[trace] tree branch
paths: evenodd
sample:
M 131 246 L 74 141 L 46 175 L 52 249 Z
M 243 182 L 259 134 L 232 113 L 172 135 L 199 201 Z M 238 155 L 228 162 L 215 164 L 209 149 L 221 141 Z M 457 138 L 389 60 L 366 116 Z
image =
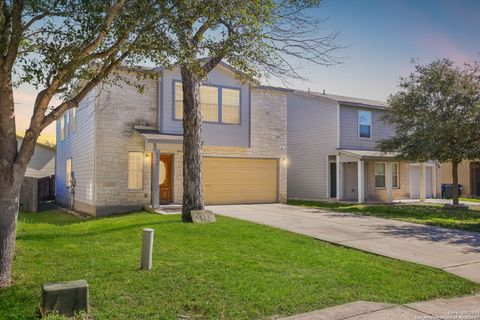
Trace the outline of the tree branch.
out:
M 203 24 L 202 24 L 195 34 L 192 39 L 192 42 L 193 46 L 197 47 L 204 34 L 210 27 L 210 23 L 208 21 Z
M 96 76 L 85 85 L 74 97 L 67 101 L 61 104 L 46 116 L 44 118 L 41 124 L 41 130 L 42 130 L 49 125 L 54 121 L 57 120 L 60 115 L 67 110 L 71 108 L 77 107 L 80 102 L 84 99 L 89 92 L 111 73 L 113 69 L 117 68 L 124 59 L 129 56 L 130 52 L 135 49 L 140 39 L 141 35 L 138 35 L 136 39 L 132 43 L 127 50 L 125 50 L 118 58 L 114 58 L 118 52 L 114 52 L 106 62 L 102 66 Z
M 17 0 L 13 2 L 12 6 L 11 19 L 11 31 L 10 36 L 9 43 L 5 60 L 5 65 L 7 70 L 11 70 L 15 61 L 17 57 L 18 49 L 21 41 L 22 27 L 22 14 L 24 6 L 24 0 Z
M 5 0 L 1 0 L 0 5 L 0 17 L 3 17 L 3 23 L 0 30 L 0 57 L 2 65 L 4 61 L 4 57 L 8 42 L 10 27 L 11 29 L 11 15 L 10 8 L 5 2 Z M 1 18 L 0 21 L 2 21 Z
M 117 0 L 113 6 L 109 8 L 104 24 L 99 33 L 94 41 L 89 44 L 80 52 L 79 56 L 84 57 L 92 53 L 96 49 L 106 36 L 112 24 L 114 19 L 118 12 L 125 3 L 125 0 Z
M 215 57 L 211 57 L 203 66 L 203 69 L 206 74 L 207 74 L 215 68 L 222 60 L 224 56 L 225 55 L 219 55 Z
M 43 19 L 49 15 L 49 13 L 44 13 L 30 19 L 27 23 L 24 24 L 22 28 L 22 32 L 24 32 L 30 28 L 34 23 Z

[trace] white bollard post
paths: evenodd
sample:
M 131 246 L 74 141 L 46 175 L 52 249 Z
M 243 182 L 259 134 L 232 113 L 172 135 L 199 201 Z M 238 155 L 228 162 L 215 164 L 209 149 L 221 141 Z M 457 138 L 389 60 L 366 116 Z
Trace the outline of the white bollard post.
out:
M 143 228 L 142 243 L 141 269 L 144 270 L 150 270 L 152 267 L 152 262 L 153 244 L 154 230 L 150 228 L 145 228 L 144 230 Z

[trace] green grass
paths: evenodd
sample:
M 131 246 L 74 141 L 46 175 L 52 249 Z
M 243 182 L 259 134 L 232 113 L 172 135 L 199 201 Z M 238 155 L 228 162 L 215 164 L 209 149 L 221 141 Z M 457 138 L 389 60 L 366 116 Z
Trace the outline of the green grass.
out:
M 459 197 L 460 201 L 471 202 L 476 202 L 480 203 L 480 198 L 465 198 L 461 197 L 460 199 Z
M 215 224 L 194 225 L 181 223 L 179 216 L 163 216 L 146 213 L 139 213 L 99 219 L 82 220 L 56 211 L 40 213 L 22 213 L 19 218 L 17 247 L 14 265 L 14 285 L 0 292 L 0 319 L 29 319 L 37 316 L 40 299 L 40 288 L 43 283 L 80 279 L 89 281 L 92 316 L 96 319 L 175 319 L 186 315 L 193 319 L 269 319 L 274 316 L 295 314 L 359 300 L 401 303 L 469 294 L 480 291 L 480 285 L 436 269 L 374 255 L 330 244 L 280 230 L 220 216 Z M 155 229 L 154 264 L 152 271 L 139 271 L 141 231 L 145 226 Z
M 445 209 L 442 205 L 426 204 L 394 204 L 396 205 L 388 204 L 383 205 L 379 204 L 360 204 L 327 202 L 317 201 L 289 200 L 288 203 L 292 205 L 298 205 L 317 208 L 339 212 L 345 212 L 363 215 L 374 216 L 383 218 L 399 220 L 428 225 L 438 226 L 447 228 L 464 230 L 480 232 L 480 212 L 478 207 L 471 210 L 451 209 Z

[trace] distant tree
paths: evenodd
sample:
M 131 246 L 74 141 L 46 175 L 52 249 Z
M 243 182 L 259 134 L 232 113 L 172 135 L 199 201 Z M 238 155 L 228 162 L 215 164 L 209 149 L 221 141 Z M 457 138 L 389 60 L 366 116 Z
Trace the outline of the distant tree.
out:
M 466 64 L 462 67 L 458 67 L 450 60 L 444 59 L 435 61 L 425 66 L 415 65 L 415 71 L 407 77 L 401 79 L 399 92 L 390 96 L 388 103 L 389 111 L 385 118 L 386 122 L 393 125 L 395 133 L 391 138 L 381 141 L 378 146 L 381 150 L 398 152 L 400 158 L 415 161 L 437 160 L 441 162 L 451 162 L 452 166 L 453 190 L 453 204 L 457 206 L 459 202 L 458 187 L 458 165 L 462 160 L 480 158 L 480 67 L 478 63 Z
M 323 20 L 309 15 L 309 10 L 318 7 L 320 0 L 229 0 L 212 0 L 208 1 L 192 0 L 168 0 L 157 2 L 161 6 L 169 40 L 161 45 L 170 44 L 171 62 L 180 66 L 183 88 L 183 196 L 182 219 L 186 222 L 192 222 L 190 211 L 204 209 L 204 199 L 201 175 L 202 143 L 202 122 L 199 93 L 201 84 L 212 70 L 223 60 L 232 66 L 240 79 L 249 80 L 272 74 L 283 79 L 302 78 L 297 71 L 297 62 L 302 60 L 321 65 L 330 65 L 338 63 L 332 53 L 340 47 L 336 42 L 336 33 L 324 34 Z
M 96 86 L 103 81 L 121 64 L 131 65 L 142 60 L 153 43 L 162 42 L 161 37 L 150 38 L 152 30 L 160 30 L 158 11 L 149 1 L 117 0 L 92 1 L 86 0 L 0 0 L 0 287 L 10 286 L 11 280 L 11 270 L 14 251 L 17 219 L 19 207 L 19 195 L 27 165 L 32 157 L 37 139 L 42 131 L 69 109 L 77 107 L 80 101 Z M 34 104 L 32 117 L 19 150 L 17 150 L 13 86 L 22 83 L 29 83 L 39 90 Z M 63 101 L 54 107 L 50 105 L 53 97 L 59 97 Z M 162 56 L 157 46 L 156 58 L 161 60 Z M 122 80 L 117 77 L 108 77 L 113 81 Z

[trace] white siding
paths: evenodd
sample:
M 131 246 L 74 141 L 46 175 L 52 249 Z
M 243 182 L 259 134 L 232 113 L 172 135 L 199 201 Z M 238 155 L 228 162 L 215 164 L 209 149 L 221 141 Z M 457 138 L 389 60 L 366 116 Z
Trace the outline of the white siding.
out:
M 68 137 L 62 142 L 60 138 L 60 121 L 57 121 L 56 133 L 57 137 L 56 162 L 56 197 L 58 202 L 62 205 L 66 205 L 70 196 L 69 190 L 66 187 L 66 159 L 72 158 L 72 170 L 76 179 L 75 196 L 75 200 L 84 204 L 90 205 L 94 205 L 94 120 L 95 98 L 95 91 L 93 91 L 80 103 L 76 113 L 77 119 L 77 124 L 75 132 L 72 131 Z
M 327 188 L 327 156 L 335 154 L 335 150 L 337 146 L 337 103 L 320 97 L 316 97 L 297 94 L 291 94 L 288 98 L 288 142 L 287 146 L 288 154 L 288 179 L 287 177 L 288 191 L 288 198 L 323 199 L 328 197 Z

